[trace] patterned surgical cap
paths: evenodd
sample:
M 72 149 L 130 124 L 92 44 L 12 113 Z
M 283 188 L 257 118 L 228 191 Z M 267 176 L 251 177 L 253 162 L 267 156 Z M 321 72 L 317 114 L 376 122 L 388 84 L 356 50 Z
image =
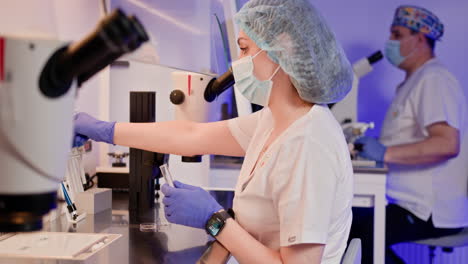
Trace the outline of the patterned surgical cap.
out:
M 442 36 L 444 32 L 444 26 L 436 15 L 426 9 L 420 7 L 414 6 L 399 6 L 396 10 L 392 26 L 403 26 L 416 31 L 424 34 L 428 37 L 435 40 L 439 40 Z

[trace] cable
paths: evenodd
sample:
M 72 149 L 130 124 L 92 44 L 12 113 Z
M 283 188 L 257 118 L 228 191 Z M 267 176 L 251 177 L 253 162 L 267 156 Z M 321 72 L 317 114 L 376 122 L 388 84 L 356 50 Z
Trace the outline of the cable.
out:
M 86 173 L 85 176 L 87 179 L 86 185 L 85 183 L 83 186 L 85 191 L 91 188 L 93 188 L 95 183 L 94 182 L 94 178 L 98 177 L 97 176 L 97 174 L 94 174 L 94 175 L 90 177 L 89 174 Z

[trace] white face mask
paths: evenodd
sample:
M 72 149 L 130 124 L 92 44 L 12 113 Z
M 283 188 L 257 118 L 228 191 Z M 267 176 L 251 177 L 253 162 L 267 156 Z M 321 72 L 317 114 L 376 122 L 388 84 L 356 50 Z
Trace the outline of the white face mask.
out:
M 412 51 L 406 56 L 402 56 L 401 53 L 401 42 L 405 42 L 409 39 L 407 39 L 399 41 L 397 40 L 388 40 L 385 45 L 384 54 L 388 61 L 392 64 L 397 67 L 401 65 L 404 61 L 413 55 L 416 49 L 416 47 L 414 47 Z
M 268 80 L 261 81 L 256 78 L 253 73 L 254 68 L 253 59 L 264 50 L 261 50 L 253 56 L 247 56 L 241 59 L 234 61 L 232 64 L 233 73 L 235 81 L 234 88 L 236 89 L 248 99 L 251 103 L 263 106 L 269 105 L 268 104 L 273 82 L 271 80 L 279 70 L 279 66 Z

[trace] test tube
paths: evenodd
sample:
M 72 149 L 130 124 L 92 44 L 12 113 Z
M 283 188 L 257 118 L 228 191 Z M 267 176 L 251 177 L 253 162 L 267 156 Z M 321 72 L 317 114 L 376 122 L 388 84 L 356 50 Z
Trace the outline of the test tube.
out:
M 168 166 L 166 162 L 165 164 L 161 165 L 160 168 L 162 174 L 164 178 L 166 183 L 170 185 L 168 186 L 174 187 L 173 178 L 171 174 Z
M 156 202 L 156 217 L 155 222 L 151 222 L 143 223 L 140 224 L 140 231 L 143 232 L 157 232 L 162 231 L 169 227 L 170 225 L 164 215 L 164 209 L 162 205 L 161 207 L 160 201 Z M 169 170 L 168 164 L 166 163 L 160 166 L 160 170 L 164 178 L 166 183 L 170 185 L 172 187 L 174 187 L 173 178 Z

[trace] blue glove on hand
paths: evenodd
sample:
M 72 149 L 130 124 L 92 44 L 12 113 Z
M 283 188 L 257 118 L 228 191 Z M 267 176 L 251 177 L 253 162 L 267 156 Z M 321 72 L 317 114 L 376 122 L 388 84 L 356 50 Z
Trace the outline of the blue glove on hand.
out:
M 73 148 L 78 147 L 80 147 L 84 145 L 84 143 L 90 139 L 88 137 L 77 134 L 76 133 L 73 139 L 73 142 L 72 146 Z
M 115 122 L 107 122 L 98 120 L 91 116 L 86 113 L 81 112 L 74 115 L 74 127 L 75 137 L 80 136 L 86 138 L 86 137 L 98 142 L 105 142 L 113 145 L 114 132 Z
M 162 186 L 161 190 L 165 196 L 163 200 L 164 208 L 166 217 L 169 222 L 192 227 L 204 229 L 207 222 L 214 213 L 223 209 L 211 195 L 200 187 L 184 184 L 178 181 L 174 181 L 175 188 L 170 187 L 167 183 Z
M 378 162 L 383 162 L 384 160 L 384 156 L 387 149 L 387 148 L 376 139 L 372 137 L 362 137 L 358 139 L 357 139 L 354 144 L 362 144 L 362 151 L 361 151 L 357 154 L 362 157 L 370 160 L 374 160 Z

